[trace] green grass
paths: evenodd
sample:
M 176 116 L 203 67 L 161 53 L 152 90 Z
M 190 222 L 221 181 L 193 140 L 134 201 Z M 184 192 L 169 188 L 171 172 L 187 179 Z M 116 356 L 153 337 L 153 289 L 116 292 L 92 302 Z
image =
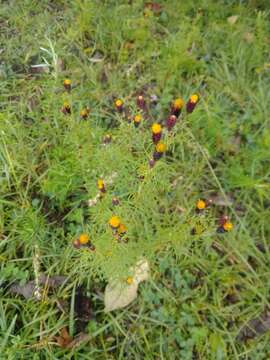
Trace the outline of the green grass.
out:
M 56 1 L 2 1 L 0 12 L 0 108 L 0 352 L 4 359 L 213 359 L 266 360 L 270 358 L 269 333 L 244 342 L 238 340 L 237 336 L 243 325 L 269 307 L 269 284 L 270 124 L 270 103 L 269 14 L 267 0 L 239 1 L 227 0 L 181 1 L 177 0 L 159 1 L 161 12 L 157 14 L 144 9 L 144 1 Z M 141 285 L 138 298 L 126 309 L 104 314 L 102 296 L 106 282 L 111 275 L 126 277 L 129 266 L 144 254 L 151 264 L 151 280 Z M 93 315 L 85 331 L 91 335 L 91 341 L 72 350 L 62 349 L 54 345 L 53 337 L 65 326 L 77 333 L 72 308 L 63 314 L 57 306 L 59 299 L 74 299 L 74 288 L 81 283 L 92 297 Z M 195 91 L 202 97 L 194 112 L 178 124 L 173 137 L 166 137 L 169 153 L 150 170 L 148 164 L 152 151 L 150 122 L 166 119 L 171 100 L 179 96 L 186 100 Z M 37 248 L 40 253 L 41 271 L 51 276 L 59 274 L 68 276 L 70 282 L 39 302 L 33 299 L 26 300 L 9 292 L 9 285 L 16 281 L 24 283 L 34 278 L 33 259 Z M 136 129 L 114 111 L 114 98 L 122 98 L 134 116 L 136 94 L 142 91 L 149 97 L 153 95 L 158 97 L 157 105 L 151 108 L 151 120 Z M 197 198 L 207 198 L 214 194 L 233 199 L 231 206 L 213 206 L 207 216 L 200 218 L 205 230 L 201 236 L 191 236 L 190 231 L 199 220 L 193 208 Z M 113 246 L 108 220 L 114 211 L 125 220 L 130 240 L 128 244 Z M 118 175 L 103 200 L 93 207 L 87 207 L 87 200 L 95 196 L 97 178 L 111 176 L 115 171 Z M 96 253 L 74 250 L 71 242 L 82 232 L 89 233 L 96 247 Z M 225 212 L 235 225 L 233 231 L 222 235 L 216 234 L 217 218 Z M 46 62 L 50 65 L 50 73 L 31 74 L 31 65 Z M 80 120 L 79 111 L 88 105 L 92 110 L 87 120 Z M 66 100 L 71 104 L 72 114 L 66 117 L 60 110 Z M 63 88 L 64 78 L 70 78 L 74 87 L 69 95 Z M 112 144 L 104 146 L 101 139 L 109 132 L 113 138 Z M 110 204 L 114 195 L 121 200 L 115 211 Z M 239 16 L 234 24 L 228 23 L 228 16 Z M 213 248 L 213 241 L 220 245 L 222 253 Z

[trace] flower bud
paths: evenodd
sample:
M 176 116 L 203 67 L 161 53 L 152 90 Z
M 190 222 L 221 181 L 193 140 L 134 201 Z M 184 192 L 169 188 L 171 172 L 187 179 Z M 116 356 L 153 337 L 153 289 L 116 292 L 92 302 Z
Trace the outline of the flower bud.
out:
M 136 102 L 139 109 L 140 108 L 141 110 L 145 110 L 146 106 L 146 103 L 144 97 L 141 95 L 140 94 L 137 98 Z
M 182 98 L 178 98 L 174 100 L 171 106 L 171 115 L 175 115 L 177 117 L 179 116 L 184 105 L 184 102 Z
M 173 129 L 172 128 L 175 126 L 177 119 L 178 118 L 174 115 L 170 115 L 167 119 L 166 124 L 167 128 L 169 131 Z
M 65 116 L 67 114 L 71 114 L 71 109 L 70 104 L 66 101 L 65 101 L 61 110 L 63 114 L 64 112 Z
M 63 83 L 65 90 L 69 92 L 71 91 L 71 80 L 69 79 L 65 79 Z
M 156 123 L 155 122 L 152 126 L 152 139 L 154 143 L 155 144 L 156 144 L 160 141 L 162 134 L 162 128 L 160 124 Z
M 196 94 L 192 94 L 194 95 L 191 95 L 186 105 L 186 110 L 188 113 L 192 113 L 199 100 L 199 96 Z
M 154 154 L 153 155 L 153 159 L 156 161 L 160 159 L 162 157 L 166 150 L 166 145 L 164 143 L 160 142 L 159 141 L 156 145 Z
M 115 102 L 115 107 L 118 112 L 122 112 L 123 110 L 123 101 L 120 99 L 116 99 Z

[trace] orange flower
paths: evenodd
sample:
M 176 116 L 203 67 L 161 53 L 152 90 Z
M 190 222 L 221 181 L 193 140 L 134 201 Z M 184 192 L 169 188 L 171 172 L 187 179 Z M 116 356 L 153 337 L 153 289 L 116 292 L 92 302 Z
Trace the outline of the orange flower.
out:
M 157 123 L 154 123 L 152 126 L 152 132 L 153 134 L 157 134 L 161 133 L 162 129 L 161 125 Z
M 88 235 L 84 233 L 80 235 L 79 239 L 79 243 L 82 245 L 84 245 L 90 242 L 90 239 Z
M 114 229 L 117 229 L 120 225 L 120 219 L 116 216 L 112 216 L 109 221 L 109 225 Z
M 90 110 L 88 107 L 83 109 L 80 111 L 80 116 L 84 119 L 86 119 L 90 112 Z
M 196 204 L 196 208 L 199 210 L 204 210 L 206 207 L 206 203 L 205 201 L 200 199 L 201 200 L 198 200 Z
M 154 155 L 153 153 L 153 157 L 154 161 L 156 161 L 160 159 L 162 157 L 166 150 L 166 145 L 163 143 L 162 142 L 158 142 L 156 145 Z
M 64 87 L 67 91 L 70 91 L 71 89 L 71 80 L 69 79 L 65 79 L 63 83 Z
M 156 144 L 160 141 L 162 134 L 162 128 L 160 124 L 156 123 L 155 122 L 152 126 L 152 139 L 154 143 L 155 144 Z
M 129 285 L 133 284 L 134 280 L 133 277 L 129 276 L 126 280 L 127 284 Z
M 188 113 L 192 113 L 195 107 L 199 100 L 199 96 L 196 94 L 192 94 L 194 95 L 191 95 L 186 105 L 186 110 Z
M 115 106 L 117 111 L 122 112 L 123 108 L 123 101 L 120 99 L 116 99 L 115 102 Z
M 182 98 L 178 98 L 174 100 L 171 106 L 171 115 L 173 115 L 177 117 L 179 116 L 184 105 L 184 102 Z
M 157 144 L 156 145 L 156 151 L 159 153 L 164 153 L 166 150 L 166 145 L 164 143 L 160 142 Z
M 135 115 L 134 119 L 134 123 L 136 127 L 138 127 L 142 120 L 142 116 L 140 114 L 136 114 L 138 115 Z
M 63 106 L 61 110 L 64 114 L 71 114 L 71 109 L 70 105 L 66 100 L 63 104 Z
M 227 232 L 232 230 L 233 228 L 233 224 L 230 222 L 228 221 L 224 223 L 223 226 L 224 230 Z
M 98 179 L 97 184 L 99 190 L 103 193 L 107 192 L 106 191 L 105 185 L 103 180 L 102 179 Z

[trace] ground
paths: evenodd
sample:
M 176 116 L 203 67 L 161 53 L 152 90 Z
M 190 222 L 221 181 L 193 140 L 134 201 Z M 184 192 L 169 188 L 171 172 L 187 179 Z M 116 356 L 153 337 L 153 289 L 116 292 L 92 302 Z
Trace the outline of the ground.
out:
M 185 1 L 173 0 L 152 2 L 84 0 L 2 1 L 0 12 L 0 107 L 0 185 L 0 348 L 3 359 L 217 359 L 266 360 L 270 358 L 269 335 L 269 279 L 270 131 L 269 118 L 270 112 L 269 5 L 267 0 L 234 1 L 224 0 Z M 112 276 L 122 280 L 130 277 L 130 266 L 142 256 L 149 259 L 151 278 L 140 285 L 138 297 L 126 308 L 104 314 L 103 294 L 106 284 Z M 172 132 L 163 134 L 167 150 L 152 168 L 149 164 L 154 148 L 151 138 L 151 123 L 164 123 L 174 99 L 181 97 L 187 102 L 191 94 L 198 94 L 199 100 L 193 112 L 189 114 L 184 110 Z M 141 93 L 150 105 L 147 112 L 141 111 L 143 120 L 136 128 L 132 119 L 137 113 L 136 98 Z M 123 219 L 128 233 L 115 239 L 115 230 L 107 223 L 113 215 Z M 42 283 L 41 298 L 31 291 L 41 273 L 60 283 L 48 289 L 48 279 Z M 227 215 L 234 226 L 230 232 L 217 233 L 220 217 Z M 73 245 L 81 234 L 87 234 L 96 250 Z M 195 211 L 198 199 L 214 200 L 206 211 Z M 115 99 L 123 99 L 124 112 L 115 107 Z M 98 179 L 105 180 L 105 194 L 97 186 Z M 63 85 L 65 79 L 71 79 L 71 91 Z M 31 289 L 24 297 L 17 289 L 26 290 Z M 97 204 L 88 204 L 98 194 Z M 79 115 L 86 108 L 85 118 Z

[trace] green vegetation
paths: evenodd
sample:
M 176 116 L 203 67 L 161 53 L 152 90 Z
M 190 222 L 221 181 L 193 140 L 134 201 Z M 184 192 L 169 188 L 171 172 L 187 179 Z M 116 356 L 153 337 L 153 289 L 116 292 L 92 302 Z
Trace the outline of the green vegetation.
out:
M 0 9 L 0 262 L 0 357 L 8 359 L 213 359 L 266 360 L 270 358 L 269 333 L 261 329 L 249 336 L 242 330 L 249 321 L 259 316 L 269 308 L 270 214 L 270 112 L 269 5 L 267 0 L 236 1 L 232 0 L 171 0 L 146 3 L 141 0 L 111 1 L 91 0 L 57 1 L 2 1 Z M 125 309 L 105 314 L 103 300 L 104 287 L 112 276 L 124 280 L 130 275 L 130 267 L 143 256 L 149 260 L 152 278 L 140 286 L 138 299 Z M 162 131 L 167 150 L 152 168 L 148 165 L 154 150 L 150 125 L 165 122 L 173 99 L 182 97 L 186 103 L 194 92 L 201 97 L 194 111 L 187 115 L 185 109 L 171 132 Z M 53 291 L 44 290 L 40 301 L 33 297 L 26 299 L 9 291 L 14 282 L 24 286 L 37 278 L 36 272 L 67 276 L 67 281 Z M 82 331 L 91 337 L 69 349 L 56 338 L 65 326 L 73 337 L 81 331 L 75 301 L 79 285 L 91 299 L 91 313 Z M 140 111 L 143 120 L 137 128 L 132 120 L 138 112 L 137 95 L 142 93 L 149 106 L 149 112 Z M 114 214 L 127 226 L 127 233 L 117 239 L 109 221 Z M 73 243 L 82 234 L 88 234 L 95 250 L 76 248 Z M 232 232 L 217 233 L 218 220 L 226 214 L 233 224 Z M 198 199 L 213 199 L 213 204 L 199 215 L 195 210 Z M 125 111 L 121 113 L 115 107 L 115 99 L 122 99 Z M 102 194 L 97 185 L 99 179 L 104 179 L 106 191 Z M 71 92 L 63 87 L 64 79 L 71 79 Z M 70 104 L 71 114 L 65 113 L 64 102 Z M 100 193 L 96 204 L 88 205 Z M 113 205 L 113 198 L 119 199 L 119 205 Z M 86 108 L 85 119 L 79 113 Z M 105 135 L 112 136 L 106 145 Z

